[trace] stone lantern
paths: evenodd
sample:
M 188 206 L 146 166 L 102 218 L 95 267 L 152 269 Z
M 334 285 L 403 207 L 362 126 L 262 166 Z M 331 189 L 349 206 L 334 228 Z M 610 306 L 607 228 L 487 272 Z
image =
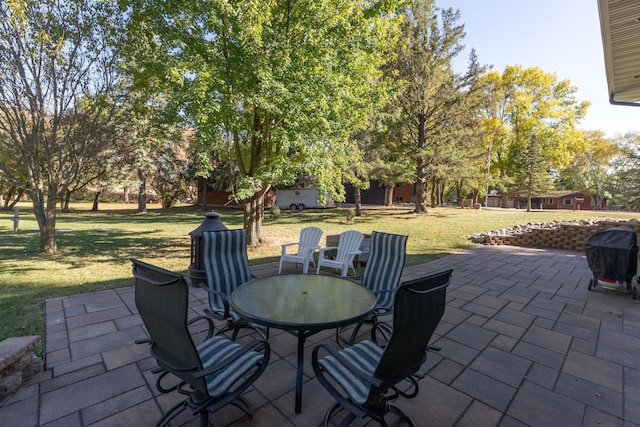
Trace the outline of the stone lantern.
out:
M 206 283 L 206 275 L 204 267 L 204 253 L 203 232 L 208 231 L 216 231 L 229 230 L 222 222 L 218 213 L 214 212 L 209 212 L 205 214 L 205 220 L 196 229 L 189 233 L 191 237 L 190 264 L 189 269 L 189 278 L 193 286 L 197 286 L 201 283 Z

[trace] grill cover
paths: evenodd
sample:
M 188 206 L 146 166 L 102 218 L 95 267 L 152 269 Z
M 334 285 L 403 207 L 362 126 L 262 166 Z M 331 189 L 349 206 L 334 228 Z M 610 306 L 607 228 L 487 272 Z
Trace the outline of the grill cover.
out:
M 636 232 L 632 229 L 620 227 L 613 227 L 597 231 L 588 238 L 585 247 L 585 251 L 589 267 L 593 273 L 595 278 L 600 278 L 625 282 L 629 282 L 636 273 L 637 269 L 637 262 L 638 248 Z

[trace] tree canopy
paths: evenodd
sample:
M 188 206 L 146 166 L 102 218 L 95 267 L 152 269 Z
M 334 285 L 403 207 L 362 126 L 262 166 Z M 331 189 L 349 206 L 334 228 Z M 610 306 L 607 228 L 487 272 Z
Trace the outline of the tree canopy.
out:
M 79 176 L 85 172 L 91 159 L 117 140 L 117 121 L 122 90 L 119 65 L 119 27 L 121 20 L 113 1 L 105 0 L 71 0 L 64 2 L 26 1 L 0 2 L 0 169 L 11 182 L 24 191 L 31 199 L 40 230 L 40 251 L 46 253 L 55 253 L 57 249 L 55 235 L 56 202 Z
M 532 194 L 546 190 L 551 176 L 568 165 L 574 152 L 580 151 L 584 142 L 583 136 L 577 125 L 586 112 L 590 102 L 579 102 L 576 98 L 577 89 L 567 80 L 558 81 L 557 76 L 553 73 L 546 72 L 537 67 L 526 68 L 515 65 L 506 67 L 504 72 L 491 71 L 482 76 L 482 83 L 489 101 L 482 112 L 487 134 L 486 144 L 491 156 L 492 171 L 495 175 L 493 185 L 499 189 L 503 196 L 521 194 L 529 198 Z M 549 179 L 543 178 L 546 173 Z
M 464 119 L 473 107 L 473 97 L 476 90 L 476 82 L 483 68 L 478 65 L 474 52 L 471 53 L 467 72 L 460 74 L 453 71 L 452 61 L 463 49 L 464 26 L 458 23 L 459 13 L 451 9 L 443 10 L 439 14 L 433 0 L 416 0 L 409 3 L 404 11 L 403 32 L 403 43 L 398 45 L 396 61 L 392 63 L 389 72 L 397 77 L 403 84 L 403 90 L 394 105 L 399 111 L 398 120 L 395 124 L 396 140 L 402 152 L 413 161 L 415 169 L 416 196 L 415 201 L 415 213 L 426 212 L 426 192 L 428 180 L 436 181 L 445 173 L 443 169 L 451 148 L 459 139 L 463 130 Z
M 251 1 L 193 0 L 168 2 L 152 0 L 140 0 L 131 2 L 132 25 L 129 38 L 135 47 L 137 84 L 145 84 L 149 91 L 160 89 L 167 94 L 167 107 L 174 115 L 197 129 L 201 149 L 216 150 L 222 161 L 231 160 L 240 180 L 235 196 L 243 204 L 249 244 L 261 243 L 262 198 L 273 184 L 285 185 L 293 183 L 301 172 L 314 176 L 318 188 L 340 199 L 342 171 L 360 154 L 349 135 L 364 126 L 375 108 L 384 102 L 384 83 L 379 68 L 397 37 L 396 2 L 341 0 Z

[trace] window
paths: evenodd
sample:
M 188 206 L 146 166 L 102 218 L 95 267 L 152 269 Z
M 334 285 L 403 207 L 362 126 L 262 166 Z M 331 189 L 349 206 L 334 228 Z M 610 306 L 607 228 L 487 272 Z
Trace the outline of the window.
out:
M 572 205 L 573 203 L 573 199 L 569 198 L 565 198 L 564 200 L 563 198 L 563 204 L 566 205 Z

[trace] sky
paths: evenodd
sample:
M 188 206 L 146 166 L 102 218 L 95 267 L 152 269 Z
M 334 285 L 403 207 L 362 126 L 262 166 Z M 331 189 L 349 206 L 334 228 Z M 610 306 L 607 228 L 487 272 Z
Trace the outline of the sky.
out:
M 560 81 L 567 79 L 578 89 L 576 96 L 578 101 L 590 100 L 591 105 L 584 119 L 578 125 L 585 130 L 602 130 L 609 138 L 631 131 L 640 132 L 640 108 L 609 104 L 597 0 L 436 0 L 436 5 L 441 8 L 452 8 L 460 11 L 460 24 L 464 24 L 466 35 L 462 42 L 466 47 L 465 52 L 460 54 L 455 64 L 459 72 L 466 68 L 470 48 L 475 48 L 480 64 L 493 66 L 493 70 L 504 71 L 506 65 L 520 65 L 526 67 L 538 66 L 545 71 L 555 73 Z

